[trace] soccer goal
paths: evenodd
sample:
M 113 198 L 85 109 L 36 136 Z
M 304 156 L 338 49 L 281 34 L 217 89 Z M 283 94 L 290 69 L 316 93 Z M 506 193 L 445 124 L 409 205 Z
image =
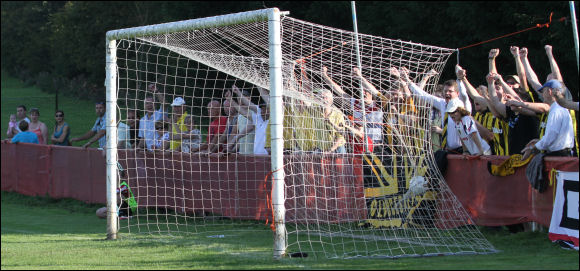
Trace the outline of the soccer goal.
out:
M 296 19 L 274 8 L 107 32 L 107 175 L 108 239 L 139 234 L 167 236 L 196 235 L 210 237 L 214 241 L 247 243 L 260 238 L 271 238 L 274 257 L 309 255 L 328 258 L 395 257 L 490 253 L 496 250 L 482 235 L 447 185 L 435 165 L 430 137 L 431 106 L 421 99 L 410 94 L 396 74 L 404 71 L 428 92 L 433 92 L 442 69 L 453 50 L 444 48 L 354 33 Z M 140 141 L 125 136 L 131 123 L 138 123 Z M 357 42 L 360 47 L 360 67 L 355 48 Z M 116 193 L 121 182 L 125 193 Z

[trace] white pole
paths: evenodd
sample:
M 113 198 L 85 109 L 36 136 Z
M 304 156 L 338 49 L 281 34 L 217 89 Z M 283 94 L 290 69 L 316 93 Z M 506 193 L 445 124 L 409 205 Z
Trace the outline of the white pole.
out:
M 572 21 L 573 33 L 575 45 L 575 49 L 577 60 L 577 71 L 580 71 L 579 52 L 579 40 L 577 26 L 576 17 L 575 12 L 574 1 L 569 1 L 570 10 Z
M 116 40 L 107 40 L 106 61 L 106 78 L 105 82 L 106 90 L 106 157 L 107 179 L 107 239 L 112 240 L 116 239 L 118 230 L 117 197 L 116 192 L 117 186 L 117 142 L 116 111 L 117 98 L 116 87 L 117 89 Z
M 283 120 L 284 116 L 282 94 L 282 56 L 281 41 L 280 18 L 280 11 L 276 8 L 269 10 L 268 16 L 269 36 L 269 62 L 270 84 L 270 107 L 271 115 L 270 119 L 271 139 L 271 147 L 272 186 L 272 204 L 275 228 L 274 239 L 274 259 L 280 259 L 285 253 L 286 248 L 285 207 L 283 157 Z
M 351 1 L 351 7 L 352 13 L 353 25 L 355 36 L 355 44 L 356 52 L 357 66 L 362 75 L 362 66 L 360 54 L 359 44 L 358 31 L 356 14 L 355 1 Z M 361 77 L 359 82 L 360 88 L 360 97 L 361 101 L 360 102 L 362 111 L 363 129 L 363 134 L 364 138 L 366 138 L 366 116 L 365 101 L 364 103 L 365 96 L 363 84 L 363 80 Z M 370 152 L 367 140 L 366 139 L 362 141 L 364 141 L 365 150 Z

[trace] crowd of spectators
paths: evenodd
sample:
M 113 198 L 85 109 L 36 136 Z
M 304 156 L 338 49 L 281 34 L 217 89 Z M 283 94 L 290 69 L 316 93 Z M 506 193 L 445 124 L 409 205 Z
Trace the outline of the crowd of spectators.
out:
M 379 89 L 357 68 L 352 69 L 353 82 L 361 82 L 363 100 L 358 99 L 352 90 L 346 89 L 333 80 L 327 67 L 323 67 L 319 74 L 321 81 L 317 85 L 304 73 L 292 73 L 295 84 L 287 87 L 302 99 L 284 98 L 283 135 L 285 139 L 284 150 L 294 152 L 361 153 L 365 151 L 387 153 L 410 151 L 400 149 L 400 140 L 410 140 L 401 135 L 420 137 L 430 143 L 435 151 L 471 155 L 503 155 L 523 154 L 523 159 L 533 153 L 544 152 L 548 155 L 569 156 L 577 155 L 577 145 L 575 137 L 575 113 L 578 109 L 578 102 L 573 102 L 554 58 L 551 46 L 546 45 L 545 50 L 551 70 L 543 85 L 530 65 L 526 48 L 511 47 L 509 51 L 516 64 L 515 74 L 499 75 L 495 60 L 500 53 L 500 49 L 492 49 L 488 56 L 489 73 L 476 88 L 468 78 L 466 68 L 456 65 L 456 78 L 444 81 L 432 94 L 425 91 L 427 80 L 438 74 L 432 70 L 414 79 L 405 67 L 393 67 L 388 70 L 393 82 L 388 89 Z M 194 118 L 184 97 L 175 97 L 170 104 L 166 103 L 164 95 L 155 83 L 147 85 L 148 95 L 144 99 L 143 117 L 136 108 L 126 110 L 126 119 L 118 123 L 118 148 L 210 154 L 208 153 L 270 154 L 269 103 L 269 91 L 258 87 L 260 97 L 250 97 L 250 91 L 233 86 L 223 92 L 223 96 L 209 101 L 205 107 L 209 123 L 206 135 L 202 132 L 200 118 Z M 32 108 L 28 119 L 25 105 L 18 106 L 16 115 L 11 115 L 7 135 L 14 142 L 36 141 L 40 144 L 71 145 L 76 142 L 85 141 L 83 148 L 98 142 L 98 148 L 106 148 L 105 103 L 95 103 L 96 120 L 92 128 L 81 136 L 70 138 L 70 127 L 64 120 L 64 111 L 56 111 L 54 130 L 49 138 L 46 124 L 39 121 L 40 111 Z M 432 107 L 428 113 L 430 129 L 425 132 L 417 131 L 416 120 L 421 111 L 416 105 L 419 100 Z

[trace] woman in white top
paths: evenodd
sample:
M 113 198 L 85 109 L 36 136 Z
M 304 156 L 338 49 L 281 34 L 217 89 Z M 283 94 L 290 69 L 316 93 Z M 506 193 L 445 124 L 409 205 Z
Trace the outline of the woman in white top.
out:
M 453 120 L 462 144 L 464 155 L 491 155 L 491 149 L 487 142 L 483 140 L 478 131 L 475 122 L 468 111 L 463 107 L 463 103 L 458 99 L 454 99 L 449 102 L 446 111 L 450 115 Z

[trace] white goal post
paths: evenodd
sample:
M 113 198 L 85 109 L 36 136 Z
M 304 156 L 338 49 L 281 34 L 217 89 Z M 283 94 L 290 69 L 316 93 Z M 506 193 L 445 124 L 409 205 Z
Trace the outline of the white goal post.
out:
M 210 234 L 207 238 L 237 237 L 244 242 L 273 231 L 273 258 L 311 254 L 334 258 L 379 257 L 395 258 L 421 256 L 494 253 L 495 249 L 483 236 L 445 182 L 435 163 L 429 131 L 434 114 L 428 100 L 408 92 L 393 69 L 405 72 L 428 93 L 433 93 L 447 59 L 455 50 L 349 32 L 292 18 L 276 8 L 110 31 L 106 33 L 107 177 L 107 240 L 138 233 L 169 235 L 186 234 Z M 128 115 L 135 112 L 137 116 L 139 139 L 130 147 L 121 141 L 121 124 L 130 122 Z M 244 237 L 235 231 L 251 232 L 253 237 Z M 360 47 L 360 61 L 355 51 L 355 40 Z M 265 145 L 256 151 L 260 138 Z M 187 145 L 195 138 L 199 145 Z M 247 136 L 253 128 L 251 144 Z M 258 129 L 264 133 L 262 138 L 258 136 Z
M 280 17 L 282 13 L 277 8 L 267 9 L 199 19 L 141 27 L 110 31 L 106 33 L 107 47 L 106 86 L 106 98 L 107 112 L 117 112 L 116 57 L 116 40 L 128 37 L 150 36 L 173 32 L 192 30 L 252 22 L 268 20 L 269 46 L 271 105 L 272 114 L 271 118 L 272 136 L 272 153 L 271 157 L 273 173 L 272 205 L 274 209 L 274 220 L 276 224 L 276 232 L 274 244 L 274 257 L 279 257 L 285 253 L 284 200 L 284 178 L 282 148 L 282 121 L 283 115 L 282 104 L 282 55 L 280 33 Z M 107 167 L 107 206 L 108 210 L 107 221 L 107 239 L 116 239 L 118 229 L 117 222 L 117 198 L 116 191 L 118 186 L 117 175 L 117 140 L 110 140 L 117 138 L 116 114 L 107 114 L 107 143 L 106 147 Z

